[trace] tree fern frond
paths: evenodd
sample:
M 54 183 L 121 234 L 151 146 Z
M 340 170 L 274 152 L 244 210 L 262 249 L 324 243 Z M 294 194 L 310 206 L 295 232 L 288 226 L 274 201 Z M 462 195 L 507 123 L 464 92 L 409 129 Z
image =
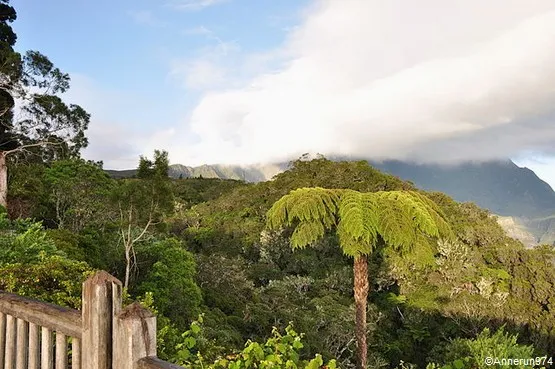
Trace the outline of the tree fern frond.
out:
M 408 248 L 414 243 L 416 236 L 416 227 L 410 215 L 406 210 L 406 195 L 398 191 L 393 191 L 389 192 L 379 192 L 375 194 L 378 202 L 379 222 L 379 233 L 387 244 L 401 249 Z
M 272 207 L 268 210 L 267 215 L 267 227 L 270 229 L 277 229 L 282 227 L 285 225 L 289 225 L 287 221 L 288 217 L 287 216 L 287 204 L 289 199 L 285 196 L 274 203 Z
M 445 215 L 441 209 L 435 202 L 425 195 L 419 192 L 415 191 L 406 191 L 409 193 L 413 196 L 417 198 L 429 208 L 434 210 L 437 214 L 444 218 L 445 218 Z
M 337 234 L 339 238 L 339 242 L 341 246 L 342 252 L 346 255 L 350 257 L 356 258 L 361 255 L 367 255 L 371 254 L 376 243 L 368 243 L 362 240 L 357 240 L 351 237 L 341 226 L 339 223 L 337 230 Z
M 321 222 L 311 221 L 309 222 L 303 222 L 298 225 L 295 229 L 291 237 L 291 245 L 293 249 L 298 248 L 302 248 L 313 243 L 320 238 L 324 236 L 325 232 L 325 228 Z
M 303 189 L 305 188 L 292 191 L 290 202 L 292 203 L 288 214 L 290 223 L 296 219 L 303 221 L 321 220 L 329 227 L 333 217 L 329 215 L 335 214 L 336 210 L 335 200 L 331 198 L 334 194 L 329 190 L 317 188 L 311 189 Z
M 298 222 L 296 229 L 293 235 L 295 239 L 293 243 L 297 247 L 305 246 L 313 242 L 324 235 L 325 230 L 333 227 L 336 223 L 337 205 L 339 201 L 339 196 L 340 190 L 335 190 L 319 188 L 302 188 L 292 191 L 277 201 L 267 213 L 267 226 L 271 229 L 276 229 L 285 226 L 290 226 Z
M 362 193 L 351 190 L 346 190 L 341 193 L 341 200 L 339 204 L 339 215 L 340 221 L 338 225 L 338 233 L 342 247 L 347 255 L 355 257 L 361 254 L 368 254 L 372 252 L 372 247 L 376 242 L 378 234 L 378 218 L 377 213 L 378 207 L 375 198 L 372 193 Z M 346 246 L 348 242 L 349 246 Z
M 399 251 L 406 251 L 423 242 L 429 237 L 445 237 L 451 234 L 450 228 L 441 210 L 432 200 L 415 191 L 384 191 L 372 193 L 362 193 L 352 190 L 334 190 L 319 188 L 301 188 L 291 192 L 276 202 L 268 212 L 268 227 L 273 229 L 297 224 L 291 240 L 293 247 L 303 247 L 312 243 L 324 235 L 326 230 L 337 224 L 337 231 L 341 247 L 346 255 L 356 257 L 362 254 L 371 254 L 377 242 L 378 234 L 389 245 Z
M 439 206 L 433 201 L 425 195 L 415 191 L 410 191 L 411 194 L 418 199 L 429 208 L 429 212 L 432 217 L 434 222 L 437 227 L 438 231 L 438 237 L 441 238 L 451 239 L 455 238 L 455 236 L 449 225 L 447 221 L 447 217 Z
M 341 201 L 339 205 L 339 209 L 340 225 L 343 231 L 344 232 L 354 239 L 369 238 L 365 233 L 364 217 L 365 209 L 363 198 L 363 194 L 359 192 L 350 190 L 347 190 L 341 194 Z

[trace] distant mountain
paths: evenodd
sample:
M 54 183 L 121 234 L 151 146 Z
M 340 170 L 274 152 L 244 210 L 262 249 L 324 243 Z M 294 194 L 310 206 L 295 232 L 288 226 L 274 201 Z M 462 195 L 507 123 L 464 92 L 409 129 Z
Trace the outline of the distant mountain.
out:
M 478 163 L 465 163 L 453 166 L 446 166 L 423 164 L 415 164 L 397 161 L 371 162 L 373 166 L 385 172 L 413 182 L 417 187 L 427 190 L 444 192 L 460 202 L 470 201 L 499 215 L 533 218 L 547 216 L 555 214 L 555 193 L 549 185 L 538 177 L 531 169 L 519 167 L 510 160 L 504 161 L 493 161 Z
M 203 165 L 194 167 L 177 164 L 170 165 L 168 175 L 173 178 L 196 178 L 200 177 L 207 178 L 215 178 L 240 180 L 248 182 L 259 182 L 269 180 L 275 175 L 287 169 L 287 164 L 282 164 L 254 165 L 249 166 L 227 165 Z M 128 170 L 104 170 L 113 178 L 119 179 L 122 178 L 131 178 L 135 176 L 137 171 L 135 168 Z
M 105 170 L 107 169 L 103 170 L 111 177 L 116 179 L 131 178 L 135 176 L 137 171 L 136 169 L 120 170 Z
M 510 160 L 475 163 L 471 162 L 450 166 L 445 166 L 425 164 L 416 164 L 397 161 L 371 162 L 373 166 L 383 171 L 412 182 L 418 187 L 426 190 L 443 192 L 460 202 L 473 202 L 497 215 L 499 223 L 511 237 L 518 239 L 526 245 L 531 246 L 538 244 L 553 244 L 555 240 L 555 193 L 549 185 L 538 177 L 531 169 L 519 167 Z
M 540 243 L 552 244 L 555 240 L 555 193 L 551 187 L 537 176 L 531 169 L 519 167 L 510 160 L 503 161 L 470 162 L 449 166 L 426 164 L 419 164 L 397 161 L 368 161 L 371 165 L 382 171 L 412 182 L 420 189 L 443 192 L 460 202 L 473 202 L 499 216 L 499 222 L 509 235 L 520 240 L 526 245 L 530 246 Z M 242 180 L 248 182 L 259 182 L 269 180 L 277 174 L 287 169 L 288 163 L 244 166 L 232 165 L 205 165 L 194 167 L 176 164 L 170 166 L 169 175 L 174 178 L 184 178 L 199 177 Z M 134 176 L 137 170 L 106 170 L 113 178 L 125 178 Z M 336 157 L 331 160 L 353 160 L 346 158 Z
M 472 202 L 498 215 L 525 218 L 544 218 L 555 214 L 555 193 L 551 187 L 537 176 L 531 169 L 519 167 L 510 160 L 505 161 L 471 162 L 450 166 L 419 164 L 398 161 L 368 162 L 373 166 L 382 171 L 412 182 L 420 189 L 444 192 L 460 202 Z M 169 175 L 173 178 L 184 178 L 199 177 L 242 180 L 248 182 L 257 182 L 269 180 L 275 175 L 287 169 L 288 163 L 243 166 L 233 165 L 205 165 L 194 167 L 176 164 L 170 166 Z M 135 175 L 137 170 L 107 170 L 106 172 L 114 178 L 127 178 Z

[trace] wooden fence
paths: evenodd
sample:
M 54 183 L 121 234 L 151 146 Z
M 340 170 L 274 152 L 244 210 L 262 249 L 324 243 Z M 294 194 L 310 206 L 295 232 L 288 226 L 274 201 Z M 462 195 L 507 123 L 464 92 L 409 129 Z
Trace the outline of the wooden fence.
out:
M 100 271 L 86 280 L 83 284 L 81 312 L 47 303 L 0 291 L 0 369 L 175 369 L 183 369 L 182 367 L 162 361 L 156 357 L 156 317 L 136 302 L 122 309 L 122 285 L 120 281 L 104 271 Z

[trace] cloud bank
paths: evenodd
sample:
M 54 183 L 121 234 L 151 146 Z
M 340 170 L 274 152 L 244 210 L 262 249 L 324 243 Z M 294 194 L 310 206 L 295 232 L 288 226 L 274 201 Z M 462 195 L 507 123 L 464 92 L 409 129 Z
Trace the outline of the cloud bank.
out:
M 525 150 L 554 154 L 555 122 L 555 3 L 551 0 L 491 0 L 487 2 L 475 0 L 423 0 L 418 2 L 369 0 L 319 0 L 306 10 L 303 22 L 291 32 L 285 43 L 274 53 L 288 56 L 280 69 L 256 76 L 241 88 L 218 89 L 207 92 L 187 120 L 187 129 L 197 138 L 197 144 L 185 148 L 177 145 L 169 150 L 173 161 L 195 165 L 203 163 L 244 164 L 285 160 L 307 152 L 375 158 L 410 159 L 423 162 L 446 162 L 500 158 L 515 155 Z M 194 85 L 202 84 L 192 76 L 188 82 Z

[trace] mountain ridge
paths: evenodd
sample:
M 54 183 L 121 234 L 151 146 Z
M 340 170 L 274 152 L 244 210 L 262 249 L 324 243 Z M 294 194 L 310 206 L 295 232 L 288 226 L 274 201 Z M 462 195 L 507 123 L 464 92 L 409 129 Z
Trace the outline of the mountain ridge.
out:
M 445 193 L 458 202 L 472 202 L 498 216 L 498 221 L 511 237 L 521 240 L 526 246 L 533 246 L 539 243 L 547 243 L 552 244 L 555 240 L 555 193 L 550 185 L 537 176 L 531 169 L 517 166 L 511 159 L 482 162 L 468 162 L 447 165 L 433 164 L 422 164 L 391 160 L 374 161 L 360 158 L 381 171 L 411 182 L 417 187 L 429 191 L 437 191 Z M 248 182 L 260 182 L 270 180 L 273 176 L 286 170 L 290 163 L 243 165 L 204 165 L 193 167 L 180 164 L 171 164 L 168 173 L 171 178 L 189 178 L 200 177 L 238 180 Z M 108 174 L 115 178 L 126 178 L 136 175 L 136 170 L 105 170 Z M 332 161 L 354 161 L 354 158 L 332 157 Z M 305 155 L 302 160 L 310 160 Z

